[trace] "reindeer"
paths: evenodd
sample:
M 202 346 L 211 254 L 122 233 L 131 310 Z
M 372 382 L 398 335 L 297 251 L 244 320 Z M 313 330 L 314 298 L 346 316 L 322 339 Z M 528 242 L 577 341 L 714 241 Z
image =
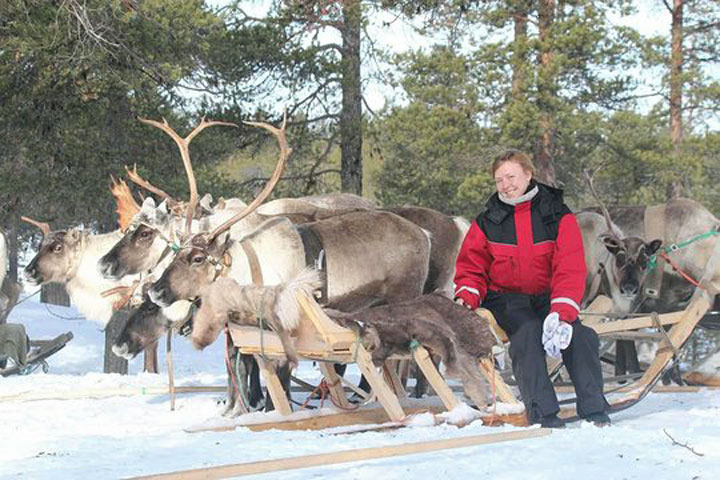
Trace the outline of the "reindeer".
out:
M 300 308 L 297 301 L 297 295 L 302 292 L 309 296 L 322 285 L 320 272 L 310 268 L 305 268 L 289 281 L 274 286 L 242 285 L 229 278 L 221 278 L 203 288 L 200 294 L 201 305 L 194 319 L 191 337 L 193 345 L 199 349 L 203 349 L 215 341 L 230 317 L 232 323 L 263 328 L 267 326 L 278 334 L 286 354 L 290 369 L 294 369 L 298 364 L 298 354 L 290 335 L 298 328 L 300 320 Z M 264 324 L 258 323 L 260 318 Z
M 602 242 L 606 250 L 604 259 L 599 262 L 601 268 L 592 270 L 604 280 L 596 283 L 602 286 L 587 293 L 586 298 L 588 302 L 598 293 L 604 293 L 612 298 L 615 312 L 619 314 L 656 312 L 665 313 L 679 310 L 686 307 L 695 289 L 692 279 L 698 279 L 702 276 L 715 244 L 715 236 L 720 223 L 716 217 L 700 204 L 690 199 L 678 198 L 664 204 L 647 207 L 616 207 L 606 208 L 599 199 L 592 184 L 592 177 L 586 173 L 591 192 L 602 206 L 586 209 L 590 212 L 602 212 L 605 222 L 604 230 L 595 219 L 593 227 L 588 227 L 588 235 Z M 634 341 L 618 341 L 618 357 L 628 357 L 633 364 L 630 370 L 639 370 Z M 720 283 L 720 270 L 714 274 L 710 283 L 715 289 Z M 662 276 L 652 285 L 647 285 L 650 274 Z M 625 366 L 619 361 L 616 365 L 616 373 L 625 374 Z M 648 224 L 658 237 L 648 239 Z M 684 242 L 689 242 L 685 248 L 672 247 Z
M 209 233 L 196 235 L 182 247 L 171 264 L 149 291 L 150 298 L 161 306 L 170 305 L 177 300 L 198 298 L 202 289 L 219 277 L 228 276 L 242 285 L 261 284 L 268 286 L 277 285 L 296 275 L 306 264 L 306 251 L 303 238 L 309 236 L 320 239 L 327 263 L 328 287 L 328 304 L 343 309 L 356 309 L 382 302 L 391 302 L 413 297 L 421 293 L 427 276 L 430 242 L 427 233 L 411 222 L 389 212 L 360 210 L 298 226 L 285 216 L 267 219 L 251 232 L 237 239 L 224 233 L 236 223 L 252 213 L 267 198 L 278 179 L 284 163 L 290 152 L 282 129 L 262 125 L 275 134 L 280 145 L 280 160 L 270 181 L 248 208 Z
M 478 406 L 484 406 L 487 400 L 487 386 L 480 373 L 479 361 L 490 356 L 495 339 L 487 323 L 472 312 L 440 294 L 426 294 L 413 299 L 393 304 L 375 307 L 352 313 L 348 313 L 326 308 L 325 313 L 339 324 L 358 332 L 365 347 L 371 352 L 374 363 L 380 367 L 388 357 L 396 353 L 409 353 L 413 341 L 426 346 L 443 360 L 446 369 L 445 374 L 451 378 L 459 378 L 462 382 L 467 396 Z
M 80 228 L 51 231 L 48 225 L 23 217 L 25 221 L 36 224 L 44 233 L 38 253 L 24 269 L 25 280 L 32 286 L 38 286 L 45 283 L 55 282 L 64 284 L 72 302 L 87 319 L 98 322 L 103 326 L 106 326 L 115 310 L 114 306 L 118 299 L 114 296 L 103 296 L 104 292 L 113 290 L 120 286 L 130 288 L 138 276 L 127 277 L 120 281 L 107 280 L 100 273 L 96 267 L 98 259 L 107 252 L 122 235 L 119 230 L 104 234 L 94 234 Z
M 125 222 L 139 207 L 134 201 L 126 183 L 112 179 L 111 191 L 116 200 L 120 229 L 106 234 L 93 234 L 89 231 L 78 228 L 52 231 L 49 224 L 22 217 L 24 221 L 36 226 L 42 231 L 43 237 L 38 253 L 25 268 L 23 273 L 26 281 L 35 286 L 52 282 L 63 283 L 72 302 L 86 318 L 106 326 L 115 311 L 126 304 L 140 280 L 140 275 L 129 276 L 114 280 L 105 279 L 97 269 L 97 262 L 122 236 L 122 228 L 126 226 Z M 145 371 L 157 371 L 155 349 L 146 353 L 145 364 Z

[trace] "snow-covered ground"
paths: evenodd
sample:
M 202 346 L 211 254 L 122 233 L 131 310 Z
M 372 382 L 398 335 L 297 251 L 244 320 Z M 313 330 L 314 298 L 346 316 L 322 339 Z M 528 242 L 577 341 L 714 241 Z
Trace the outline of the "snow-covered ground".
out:
M 69 330 L 75 337 L 66 348 L 49 358 L 50 372 L 0 378 L 0 478 L 46 479 L 87 478 L 98 479 L 117 478 L 252 461 L 517 430 L 513 427 L 483 427 L 478 421 L 462 429 L 451 425 L 423 426 L 380 432 L 368 432 L 349 435 L 328 435 L 327 431 L 278 431 L 252 432 L 244 428 L 226 432 L 186 433 L 186 428 L 218 421 L 222 408 L 222 393 L 185 394 L 177 396 L 175 411 L 170 411 L 168 395 L 148 395 L 149 388 L 166 386 L 166 374 L 140 374 L 142 358 L 131 361 L 129 376 L 101 374 L 104 336 L 96 324 L 79 319 L 75 310 L 28 301 L 15 308 L 9 322 L 24 323 L 32 339 L 50 338 Z M 601 429 L 586 423 L 576 423 L 545 437 L 399 457 L 266 474 L 256 478 L 306 479 L 314 478 L 391 480 L 413 478 L 453 479 L 476 478 L 509 479 L 717 479 L 720 471 L 720 390 L 707 390 L 696 393 L 653 393 L 637 406 L 613 416 L 613 427 Z M 199 354 L 183 339 L 177 339 L 173 347 L 177 385 L 225 385 L 222 341 Z M 312 363 L 302 362 L 298 376 L 314 384 L 322 377 Z M 81 397 L 67 400 L 16 401 L 19 394 Z M 667 434 L 697 452 L 673 443 Z M 110 391 L 123 394 L 104 398 Z

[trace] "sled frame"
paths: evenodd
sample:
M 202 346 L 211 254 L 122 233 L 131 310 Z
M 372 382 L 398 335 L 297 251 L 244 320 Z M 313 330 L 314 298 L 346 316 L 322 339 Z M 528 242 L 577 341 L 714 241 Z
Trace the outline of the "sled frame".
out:
M 399 400 L 405 396 L 404 388 L 392 368 L 384 366 L 381 374 L 372 361 L 371 354 L 364 348 L 359 337 L 354 331 L 340 326 L 327 316 L 313 298 L 301 293 L 297 295 L 301 313 L 300 323 L 294 337 L 299 358 L 318 362 L 334 403 L 342 408 L 350 408 L 340 378 L 335 372 L 331 363 L 347 364 L 356 363 L 372 388 L 373 393 L 391 421 L 399 422 L 406 417 Z M 273 332 L 250 327 L 231 324 L 229 328 L 233 342 L 243 354 L 253 354 L 258 360 L 270 395 L 277 410 L 284 416 L 290 415 L 292 410 L 275 371 L 269 361 L 284 360 L 286 356 L 279 337 Z M 421 346 L 412 350 L 412 356 L 447 410 L 455 408 L 459 402 L 432 362 L 426 349 Z M 392 361 L 399 358 L 393 355 Z

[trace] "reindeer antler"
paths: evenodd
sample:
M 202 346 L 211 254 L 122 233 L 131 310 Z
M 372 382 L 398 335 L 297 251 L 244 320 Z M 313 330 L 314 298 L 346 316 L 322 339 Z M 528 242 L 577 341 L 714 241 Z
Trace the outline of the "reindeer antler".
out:
M 210 242 L 220 234 L 228 229 L 234 224 L 247 216 L 260 206 L 268 197 L 278 182 L 285 166 L 288 158 L 292 152 L 292 148 L 288 147 L 286 138 L 287 112 L 283 114 L 283 122 L 280 129 L 266 123 L 260 122 L 242 122 L 246 124 L 266 129 L 277 138 L 280 151 L 279 154 L 279 159 L 272 176 L 258 196 L 244 209 L 213 230 L 209 235 L 208 239 L 208 243 Z
M 140 207 L 136 202 L 129 187 L 123 179 L 117 180 L 111 175 L 111 185 L 110 189 L 112 194 L 116 201 L 116 212 L 118 215 L 118 223 L 121 230 L 125 231 L 130 224 L 133 217 L 140 211 Z
M 133 164 L 133 168 L 132 170 L 127 166 L 124 167 L 130 180 L 137 185 L 157 195 L 163 199 L 168 200 L 175 202 L 174 198 L 162 190 L 154 186 L 147 181 L 142 178 L 137 172 L 137 164 Z
M 610 216 L 609 212 L 597 193 L 594 187 L 593 180 L 594 176 L 599 170 L 603 168 L 603 165 L 601 165 L 591 174 L 589 173 L 589 169 L 584 169 L 583 173 L 592 194 L 600 206 L 602 212 L 606 222 L 609 235 L 618 240 L 613 227 L 613 223 Z
M 51 228 L 48 223 L 42 222 L 37 221 L 25 216 L 21 216 L 21 220 L 25 222 L 29 223 L 37 227 L 42 231 L 43 235 L 47 235 L 51 230 Z
M 165 119 L 161 122 L 137 117 L 142 122 L 154 126 L 162 130 L 170 136 L 176 143 L 180 151 L 183 162 L 189 182 L 190 192 L 190 199 L 188 209 L 186 225 L 186 233 L 189 234 L 192 220 L 193 213 L 196 207 L 198 201 L 197 188 L 194 174 L 191 163 L 189 151 L 189 145 L 194 137 L 207 127 L 219 125 L 237 127 L 234 123 L 218 121 L 206 121 L 204 116 L 201 120 L 200 124 L 184 138 L 180 137 L 169 125 Z

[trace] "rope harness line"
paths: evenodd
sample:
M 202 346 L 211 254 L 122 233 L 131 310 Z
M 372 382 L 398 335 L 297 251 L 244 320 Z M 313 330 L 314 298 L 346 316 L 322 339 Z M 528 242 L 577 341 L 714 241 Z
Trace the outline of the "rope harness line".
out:
M 697 235 L 685 241 L 678 243 L 673 243 L 661 249 L 660 253 L 652 254 L 648 263 L 647 270 L 649 272 L 658 267 L 658 258 L 661 258 L 669 263 L 674 271 L 675 271 L 687 281 L 696 287 L 708 291 L 707 287 L 701 284 L 690 275 L 684 271 L 670 258 L 668 254 L 675 252 L 690 245 L 694 242 L 720 234 L 717 228 L 701 234 Z

